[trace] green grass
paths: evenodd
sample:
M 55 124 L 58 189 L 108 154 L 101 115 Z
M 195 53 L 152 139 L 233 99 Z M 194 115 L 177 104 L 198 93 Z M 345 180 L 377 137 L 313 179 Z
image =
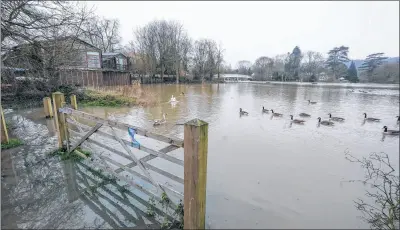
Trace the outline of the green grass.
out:
M 59 149 L 49 154 L 52 156 L 59 156 L 62 161 L 66 160 L 79 161 L 83 159 L 80 155 L 76 154 L 75 152 L 69 153 L 64 149 Z M 76 150 L 84 154 L 85 156 L 90 157 L 91 155 L 91 153 L 89 151 L 83 150 L 82 149 L 78 147 Z
M 109 94 L 105 92 L 98 91 L 86 90 L 85 94 L 85 98 L 78 103 L 81 104 L 85 106 L 99 106 L 112 107 L 127 106 L 134 105 L 137 103 L 136 102 L 135 98 L 122 96 L 123 95 L 117 95 Z
M 10 138 L 8 143 L 1 143 L 1 149 L 3 150 L 17 147 L 24 144 L 23 143 L 21 140 L 17 139 Z

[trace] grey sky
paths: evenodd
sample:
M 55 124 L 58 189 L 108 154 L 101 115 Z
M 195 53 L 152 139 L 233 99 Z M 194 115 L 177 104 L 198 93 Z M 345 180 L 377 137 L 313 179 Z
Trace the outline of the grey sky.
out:
M 252 62 L 259 56 L 272 56 L 289 52 L 297 45 L 304 51 L 312 50 L 321 52 L 325 55 L 332 47 L 343 45 L 351 47 L 349 55 L 351 59 L 363 59 L 366 55 L 376 52 L 384 52 L 389 56 L 399 56 L 399 1 L 385 2 L 380 1 L 372 2 L 361 1 L 353 2 L 273 2 L 269 1 L 261 2 L 216 2 L 212 1 L 204 2 L 195 1 L 191 2 L 139 2 L 133 1 L 105 2 L 86 2 L 89 6 L 96 5 L 97 14 L 109 18 L 118 18 L 121 23 L 121 33 L 124 44 L 133 39 L 133 29 L 155 19 L 170 19 L 177 20 L 183 23 L 189 34 L 193 39 L 210 38 L 222 43 L 225 49 L 225 60 L 233 66 L 240 60 L 248 60 Z

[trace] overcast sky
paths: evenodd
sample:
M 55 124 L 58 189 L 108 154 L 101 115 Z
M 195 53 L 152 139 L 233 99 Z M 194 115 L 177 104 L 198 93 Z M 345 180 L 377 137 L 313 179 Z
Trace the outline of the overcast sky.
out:
M 385 2 L 379 1 L 373 2 L 361 1 L 349 2 L 345 1 L 337 2 L 273 2 L 269 1 L 261 2 L 216 2 L 212 1 L 202 2 L 197 1 L 189 2 L 158 2 L 152 1 L 146 2 L 128 1 L 114 2 L 102 1 L 104 2 L 86 2 L 90 6 L 95 5 L 97 14 L 109 18 L 119 18 L 121 25 L 121 34 L 124 44 L 133 39 L 133 29 L 144 25 L 154 19 L 171 19 L 180 21 L 193 39 L 210 38 L 222 43 L 225 50 L 225 60 L 235 66 L 238 60 L 248 60 L 252 62 L 260 56 L 271 56 L 291 52 L 297 44 L 302 51 L 312 50 L 321 52 L 325 55 L 332 47 L 344 45 L 350 47 L 349 58 L 354 59 L 362 59 L 370 53 L 383 52 L 388 56 L 399 56 L 399 1 Z

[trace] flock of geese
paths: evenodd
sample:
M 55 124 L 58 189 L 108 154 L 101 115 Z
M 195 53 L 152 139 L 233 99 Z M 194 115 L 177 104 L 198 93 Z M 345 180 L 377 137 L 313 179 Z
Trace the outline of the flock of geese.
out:
M 344 122 L 346 118 L 340 117 L 332 116 L 332 114 L 328 112 L 329 118 L 329 120 L 322 120 L 321 117 L 317 117 L 318 123 L 318 124 L 328 126 L 333 126 L 335 123 L 332 121 L 339 122 Z M 389 130 L 387 126 L 383 126 L 383 134 L 392 135 L 399 135 L 400 131 L 398 130 Z M 261 113 L 269 113 L 271 112 L 272 117 L 281 117 L 284 115 L 276 112 L 275 113 L 273 109 L 267 110 L 263 105 Z M 363 113 L 364 117 L 364 121 L 373 122 L 380 122 L 381 119 L 377 118 L 369 117 L 368 118 L 366 113 Z M 295 119 L 294 120 L 293 115 L 289 115 L 291 123 L 299 124 L 303 124 L 307 121 L 300 119 Z M 249 113 L 240 108 L 239 112 L 240 116 L 245 116 L 249 115 Z M 302 117 L 311 117 L 311 115 L 306 113 L 300 113 L 299 116 Z M 400 117 L 396 116 L 397 120 L 397 124 L 399 124 L 400 122 Z M 309 104 L 315 104 L 318 102 L 315 102 L 308 100 Z

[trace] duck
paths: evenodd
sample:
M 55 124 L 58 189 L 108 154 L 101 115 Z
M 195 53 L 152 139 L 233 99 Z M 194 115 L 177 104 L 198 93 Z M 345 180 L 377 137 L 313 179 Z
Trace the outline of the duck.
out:
M 305 121 L 306 120 L 293 119 L 293 115 L 290 115 L 291 119 L 291 122 L 299 124 L 303 124 Z
M 311 117 L 311 115 L 306 113 L 300 113 L 299 116 L 304 117 Z
M 269 110 L 271 111 L 273 116 L 282 116 L 284 115 L 280 113 L 276 113 L 272 110 L 274 109 Z
M 332 126 L 335 124 L 333 122 L 324 120 L 322 122 L 320 117 L 316 118 L 318 119 L 318 123 L 324 125 L 328 126 Z
M 331 113 L 328 113 L 330 120 L 337 121 L 344 121 L 345 119 L 341 117 L 332 117 Z
M 248 112 L 247 112 L 241 109 L 243 108 L 240 108 L 240 109 L 240 115 L 248 115 Z
M 369 121 L 379 122 L 381 120 L 377 118 L 373 118 L 369 117 L 367 119 L 367 114 L 365 113 L 363 113 L 364 117 L 364 120 Z
M 162 119 L 158 119 L 154 120 L 153 126 L 157 126 L 162 124 L 166 122 L 166 115 L 168 114 L 164 113 L 163 114 L 163 118 Z
M 186 94 L 183 92 L 182 91 L 180 95 L 183 96 Z
M 312 101 L 308 100 L 309 104 L 316 104 L 317 102 Z
M 400 133 L 400 131 L 398 130 L 388 130 L 387 126 L 385 126 L 383 127 L 384 131 L 383 134 L 390 135 L 399 135 Z
M 269 111 L 269 110 L 264 108 L 264 105 L 262 108 L 262 112 L 264 113 L 268 113 Z
M 176 98 L 172 95 L 170 101 L 171 103 L 176 102 L 177 102 Z

